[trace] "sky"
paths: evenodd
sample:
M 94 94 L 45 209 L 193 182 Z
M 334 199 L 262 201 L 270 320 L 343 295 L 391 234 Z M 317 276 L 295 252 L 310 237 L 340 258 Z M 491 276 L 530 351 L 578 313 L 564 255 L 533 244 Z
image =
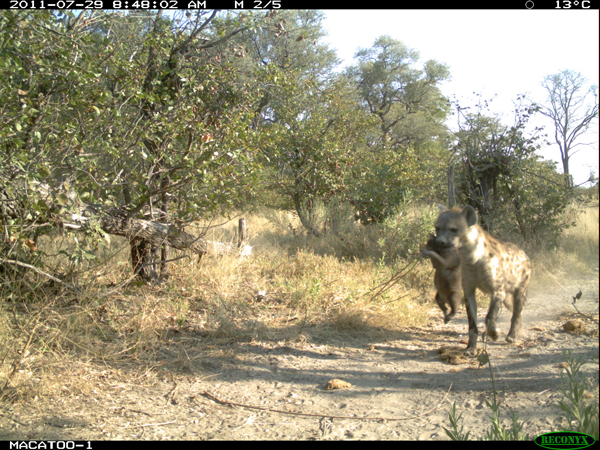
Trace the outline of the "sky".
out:
M 599 85 L 599 11 L 565 10 L 324 10 L 325 18 L 322 25 L 328 35 L 322 40 L 336 50 L 344 65 L 352 64 L 354 55 L 359 48 L 369 48 L 379 36 L 386 34 L 420 53 L 420 63 L 433 59 L 448 65 L 452 79 L 440 85 L 442 92 L 451 99 L 456 96 L 462 106 L 475 106 L 476 98 L 473 93 L 482 94 L 484 99 L 494 98 L 491 104 L 491 113 L 500 114 L 507 125 L 512 124 L 513 103 L 519 94 L 527 94 L 534 102 L 543 103 L 547 98 L 541 84 L 544 77 L 567 69 L 579 72 L 592 84 Z M 598 120 L 591 131 L 582 141 L 592 145 L 576 147 L 580 150 L 571 157 L 570 170 L 577 185 L 588 179 L 591 170 L 598 176 Z M 560 162 L 558 145 L 543 146 L 539 153 L 546 158 Z M 551 120 L 540 117 L 532 124 L 546 126 L 547 139 L 553 142 L 554 130 Z M 455 115 L 448 124 L 456 128 Z M 562 166 L 559 162 L 558 169 L 562 174 Z

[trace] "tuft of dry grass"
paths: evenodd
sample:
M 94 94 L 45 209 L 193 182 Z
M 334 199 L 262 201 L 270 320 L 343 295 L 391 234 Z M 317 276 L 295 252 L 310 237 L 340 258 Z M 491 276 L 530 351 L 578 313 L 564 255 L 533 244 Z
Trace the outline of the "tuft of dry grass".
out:
M 412 324 L 425 318 L 423 308 L 408 306 L 416 295 L 400 283 L 390 288 L 383 296 L 371 301 L 375 288 L 392 276 L 393 270 L 388 267 L 373 271 L 373 262 L 340 260 L 333 256 L 320 256 L 308 250 L 300 250 L 290 256 L 280 251 L 264 251 L 252 258 L 227 257 L 208 259 L 180 270 L 185 289 L 195 293 L 195 303 L 206 310 L 206 329 L 223 331 L 223 324 L 238 323 L 237 327 L 229 327 L 232 338 L 240 339 L 246 337 L 261 338 L 261 335 L 251 335 L 261 328 L 255 326 L 255 317 L 260 317 L 264 329 L 270 330 L 287 327 L 290 317 L 313 324 L 325 321 L 345 329 L 351 322 L 354 330 L 371 326 L 388 326 L 397 327 L 398 322 Z M 264 314 L 264 310 L 271 310 L 270 316 Z M 284 324 L 279 321 L 283 316 Z
M 531 252 L 534 274 L 532 281 L 532 286 L 543 286 L 549 283 L 562 283 L 565 277 L 576 278 L 598 269 L 599 259 L 599 212 L 598 205 L 581 207 L 575 205 L 566 213 L 575 218 L 575 225 L 565 230 L 560 243 L 555 249 Z
M 598 265 L 599 247 L 599 243 L 598 239 L 599 233 L 599 209 L 597 203 L 596 206 L 583 208 L 576 217 L 576 225 L 566 230 L 559 248 L 565 254 L 574 255 L 578 261 L 591 266 Z

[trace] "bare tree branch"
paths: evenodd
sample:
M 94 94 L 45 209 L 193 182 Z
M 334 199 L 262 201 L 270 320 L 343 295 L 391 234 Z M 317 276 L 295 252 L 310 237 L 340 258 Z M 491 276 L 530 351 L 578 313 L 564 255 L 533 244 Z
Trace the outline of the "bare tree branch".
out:
M 4 259 L 0 259 L 0 263 L 5 264 L 10 264 L 15 265 L 26 268 L 35 272 L 43 276 L 48 278 L 53 281 L 65 286 L 79 294 L 82 293 L 76 287 L 61 280 L 60 279 L 49 274 L 32 265 L 18 261 L 14 260 Z
M 555 126 L 554 135 L 555 141 L 559 147 L 564 173 L 567 177 L 567 184 L 571 185 L 572 181 L 570 177 L 569 160 L 572 155 L 576 153 L 571 150 L 578 145 L 575 141 L 587 131 L 594 120 L 598 118 L 597 86 L 592 86 L 583 94 L 583 88 L 586 80 L 581 74 L 568 70 L 564 70 L 559 73 L 547 76 L 542 84 L 548 93 L 549 106 L 545 106 L 540 109 L 541 113 L 552 120 Z M 588 97 L 589 93 L 594 96 L 593 102 L 589 104 Z M 584 109 L 583 113 L 579 112 Z

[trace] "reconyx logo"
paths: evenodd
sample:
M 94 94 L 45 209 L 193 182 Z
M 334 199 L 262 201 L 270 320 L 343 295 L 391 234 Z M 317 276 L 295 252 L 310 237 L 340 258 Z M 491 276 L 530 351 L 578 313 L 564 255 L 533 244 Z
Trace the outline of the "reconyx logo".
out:
M 595 440 L 593 437 L 583 433 L 567 431 L 562 431 L 560 432 L 552 432 L 537 436 L 534 441 L 538 445 L 547 449 L 582 449 L 590 446 L 594 444 Z

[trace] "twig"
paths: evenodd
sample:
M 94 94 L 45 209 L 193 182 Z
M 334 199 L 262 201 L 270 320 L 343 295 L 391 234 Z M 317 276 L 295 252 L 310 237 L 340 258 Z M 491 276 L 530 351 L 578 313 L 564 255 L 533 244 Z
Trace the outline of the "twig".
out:
M 369 301 L 373 301 L 377 297 L 390 289 L 409 273 L 413 270 L 420 261 L 416 259 L 411 261 L 410 261 L 403 267 L 398 271 L 394 273 L 385 281 L 381 283 L 377 286 L 373 288 L 364 295 L 368 294 L 373 293 L 369 300 Z M 402 298 L 408 295 L 407 293 L 406 295 L 401 297 Z M 396 299 L 392 301 L 396 301 L 400 299 Z
M 578 311 L 577 312 L 587 319 L 592 320 L 590 321 L 598 323 L 598 320 L 594 319 L 592 316 L 588 316 L 588 315 L 583 313 L 577 309 L 577 306 L 576 307 L 574 302 L 573 304 L 573 308 L 576 308 L 574 309 Z
M 143 414 L 148 416 L 152 416 L 152 414 L 139 410 L 126 408 L 128 409 L 125 410 L 140 414 Z M 125 409 L 124 407 L 123 409 Z
M 28 426 L 31 424 L 27 424 L 22 422 L 18 420 L 13 417 L 6 414 L 0 413 L 0 416 L 5 417 L 10 420 L 11 420 L 16 423 L 23 426 Z
M 171 378 L 175 386 L 163 397 L 165 397 L 167 402 L 175 403 L 175 392 L 177 391 L 178 387 L 178 385 L 173 376 L 172 374 L 171 377 Z
M 591 316 L 585 314 L 579 311 L 577 307 L 576 307 L 574 303 L 573 302 L 573 306 L 579 314 L 592 321 L 598 324 L 600 322 Z
M 573 300 L 572 305 L 576 310 L 579 314 L 592 321 L 598 324 L 600 322 L 594 318 L 581 312 L 577 307 L 576 305 L 576 301 L 580 299 L 582 295 L 582 293 L 581 289 L 580 289 L 577 295 L 573 297 L 572 296 Z
M 142 428 L 154 426 L 159 426 L 172 424 L 177 422 L 176 421 L 172 421 L 170 422 L 159 423 L 155 423 L 140 425 L 129 425 L 125 427 L 121 428 L 123 429 L 132 428 Z
M 0 259 L 0 263 L 5 263 L 12 264 L 23 267 L 27 268 L 56 282 L 63 285 L 81 295 L 82 295 L 81 291 L 75 287 L 43 271 L 32 265 L 24 263 L 19 261 L 3 259 Z
M 572 304 L 576 311 L 580 314 L 587 319 L 592 320 L 590 321 L 598 323 L 598 321 L 591 316 L 586 315 L 588 314 L 584 314 L 576 308 L 578 307 L 576 306 L 574 301 Z
M 307 413 L 303 413 L 280 410 L 244 404 L 223 400 L 206 391 L 200 394 L 220 404 L 258 410 L 291 415 L 310 417 L 341 419 L 352 420 L 372 420 L 395 421 L 399 421 L 415 419 L 426 415 L 438 409 L 446 399 L 452 387 L 452 382 L 447 392 L 439 404 L 427 411 L 415 416 L 397 417 L 371 417 L 349 416 L 339 416 L 327 414 Z

